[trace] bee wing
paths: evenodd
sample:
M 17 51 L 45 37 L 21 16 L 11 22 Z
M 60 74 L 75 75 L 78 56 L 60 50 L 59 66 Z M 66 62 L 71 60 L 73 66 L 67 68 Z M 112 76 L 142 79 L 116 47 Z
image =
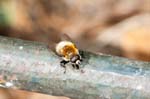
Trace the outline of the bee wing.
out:
M 55 53 L 56 55 L 60 56 L 62 55 L 59 55 L 56 51 L 56 47 L 57 43 L 49 43 L 48 45 L 48 49 Z
M 60 33 L 59 37 L 57 34 L 56 38 L 51 39 L 48 44 L 48 49 L 52 51 L 56 54 L 58 55 L 58 53 L 56 51 L 56 47 L 59 42 L 64 41 L 69 41 L 74 43 L 68 35 L 64 33 Z M 54 40 L 53 41 L 53 39 L 54 39 Z M 60 56 L 60 55 L 59 54 L 59 56 Z
M 64 41 L 69 41 L 73 42 L 71 38 L 66 34 L 65 33 L 61 33 L 61 40 Z
M 60 35 L 52 36 L 52 39 L 51 37 L 48 43 L 50 49 L 55 49 L 56 46 L 59 42 L 64 41 L 71 41 L 72 42 L 71 38 L 67 35 L 67 34 L 63 33 L 58 34 Z
M 48 38 L 49 36 L 48 41 L 48 49 L 54 52 L 56 53 L 54 54 L 58 54 L 56 52 L 56 46 L 61 40 L 61 35 L 58 31 L 53 30 L 51 30 L 55 32 L 49 33 Z
M 56 43 L 49 43 L 48 45 L 48 49 L 54 52 L 57 52 L 55 51 Z

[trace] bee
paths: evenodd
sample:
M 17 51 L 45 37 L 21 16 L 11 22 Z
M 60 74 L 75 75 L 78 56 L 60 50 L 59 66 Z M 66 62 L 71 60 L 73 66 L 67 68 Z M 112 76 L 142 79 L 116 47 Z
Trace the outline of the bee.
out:
M 65 69 L 64 73 L 66 73 L 66 65 L 67 63 L 71 63 L 71 64 L 74 69 L 79 69 L 80 67 L 80 63 L 81 65 L 82 58 L 79 52 L 79 50 L 74 43 L 70 40 L 69 36 L 68 36 L 65 34 L 64 33 L 62 38 L 64 38 L 56 44 L 55 47 L 55 52 L 58 56 L 62 57 L 62 61 L 60 62 L 60 66 L 64 67 Z

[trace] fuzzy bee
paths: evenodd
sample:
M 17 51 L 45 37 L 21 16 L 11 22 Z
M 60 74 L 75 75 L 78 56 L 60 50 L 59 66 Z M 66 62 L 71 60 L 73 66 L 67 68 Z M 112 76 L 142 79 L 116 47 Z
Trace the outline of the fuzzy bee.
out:
M 66 72 L 66 64 L 68 63 L 72 63 L 70 64 L 74 67 L 72 68 L 79 69 L 80 67 L 80 63 L 81 65 L 82 58 L 77 47 L 76 46 L 66 34 L 62 34 L 64 35 L 61 35 L 61 40 L 53 46 L 55 52 L 58 56 L 62 57 L 62 61 L 60 62 L 60 66 L 64 67 L 65 68 L 65 72 L 64 73 Z

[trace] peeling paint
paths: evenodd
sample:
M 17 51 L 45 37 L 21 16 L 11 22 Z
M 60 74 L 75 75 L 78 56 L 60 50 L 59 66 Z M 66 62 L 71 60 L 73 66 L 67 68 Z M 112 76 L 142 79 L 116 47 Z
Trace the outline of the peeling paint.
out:
M 23 46 L 19 46 L 19 49 L 22 50 L 23 50 Z

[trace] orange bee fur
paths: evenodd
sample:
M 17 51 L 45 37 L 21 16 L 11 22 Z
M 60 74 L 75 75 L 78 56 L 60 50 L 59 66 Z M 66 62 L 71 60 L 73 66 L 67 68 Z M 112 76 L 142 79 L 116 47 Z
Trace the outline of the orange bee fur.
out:
M 75 45 L 71 42 L 69 41 L 62 41 L 56 45 L 56 51 L 58 55 L 62 56 L 64 60 L 69 61 L 71 57 L 72 57 L 79 54 L 79 52 Z
M 58 40 L 59 40 L 59 41 L 49 44 L 49 48 L 53 51 L 59 56 L 63 58 L 62 59 L 60 63 L 61 66 L 65 68 L 65 72 L 64 73 L 66 72 L 66 64 L 68 63 L 72 63 L 70 64 L 74 67 L 72 68 L 79 69 L 80 67 L 80 63 L 81 65 L 82 58 L 77 47 L 76 46 L 72 41 L 71 43 L 71 40 L 68 35 L 64 34 L 62 34 Z

